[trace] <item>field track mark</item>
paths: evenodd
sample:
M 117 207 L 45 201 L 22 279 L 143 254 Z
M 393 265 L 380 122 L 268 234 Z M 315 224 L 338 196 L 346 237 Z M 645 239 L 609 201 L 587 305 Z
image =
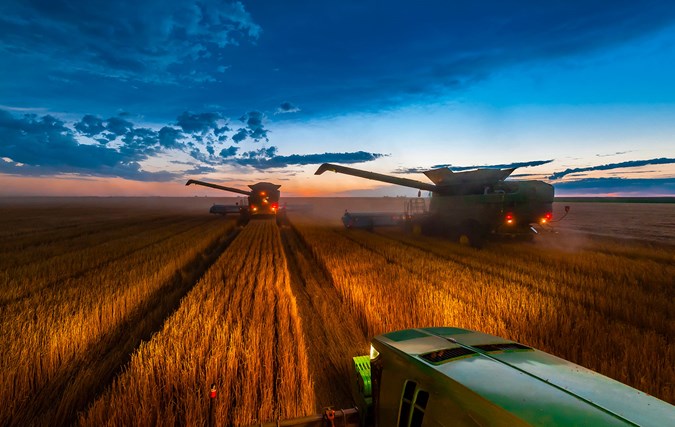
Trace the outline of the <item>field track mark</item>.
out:
M 86 358 L 76 360 L 64 368 L 40 390 L 19 406 L 10 424 L 19 425 L 76 425 L 78 413 L 85 411 L 107 387 L 130 360 L 131 356 L 142 342 L 150 339 L 154 333 L 161 329 L 165 321 L 179 306 L 182 298 L 193 288 L 200 278 L 219 257 L 237 236 L 239 232 L 237 228 L 213 242 L 204 253 L 199 255 L 184 268 L 176 272 L 166 285 L 157 290 L 145 303 L 140 305 L 125 321 L 99 341 L 88 348 Z
M 333 284 L 332 279 L 325 266 L 314 258 L 311 250 L 293 226 L 281 227 L 281 236 L 291 280 L 291 287 L 296 299 L 302 320 L 302 327 L 308 347 L 310 366 L 310 374 L 314 382 L 315 399 L 318 406 L 317 411 L 326 406 L 333 406 L 337 408 L 345 408 L 353 405 L 350 392 L 349 383 L 351 376 L 351 357 L 367 352 L 368 339 L 346 308 Z

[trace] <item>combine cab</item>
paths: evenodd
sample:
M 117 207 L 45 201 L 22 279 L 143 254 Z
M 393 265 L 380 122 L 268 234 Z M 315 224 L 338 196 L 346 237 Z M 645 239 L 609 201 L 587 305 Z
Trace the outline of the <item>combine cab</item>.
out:
M 386 223 L 386 225 L 402 225 L 409 230 L 416 230 L 428 235 L 444 235 L 463 241 L 474 246 L 479 246 L 487 235 L 531 235 L 533 231 L 532 224 L 540 224 L 548 222 L 552 219 L 553 187 L 541 181 L 525 181 L 505 180 L 515 169 L 480 169 L 472 171 L 454 173 L 447 168 L 436 169 L 424 172 L 433 184 L 375 173 L 332 164 L 324 164 L 315 172 L 322 175 L 326 170 L 414 188 L 432 193 L 428 209 L 421 198 L 419 203 L 410 201 L 401 214 L 391 213 L 386 214 L 354 213 L 349 215 L 360 220 L 352 223 L 362 225 L 358 228 L 371 228 L 379 225 L 382 218 L 400 216 L 401 220 L 396 223 Z
M 503 338 L 469 330 L 449 327 L 438 327 L 397 331 L 375 337 L 372 342 L 370 356 L 354 357 L 354 378 L 355 400 L 361 411 L 361 426 L 544 426 L 586 425 L 591 426 L 625 425 L 660 426 L 675 422 L 675 408 L 667 403 L 585 368 L 536 349 Z
M 450 326 L 396 331 L 378 336 L 372 340 L 370 354 L 353 358 L 351 385 L 355 408 L 336 411 L 329 409 L 322 414 L 299 419 L 260 424 L 266 427 L 281 426 L 330 427 L 341 426 L 354 427 L 497 426 L 507 427 L 524 426 L 654 426 L 675 425 L 675 409 L 672 405 L 595 372 L 531 347 L 495 336 Z

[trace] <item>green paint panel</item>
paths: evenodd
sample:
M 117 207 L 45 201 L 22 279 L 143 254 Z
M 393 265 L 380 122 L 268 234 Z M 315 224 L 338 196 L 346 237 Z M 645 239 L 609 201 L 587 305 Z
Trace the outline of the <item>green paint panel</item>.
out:
M 383 335 L 389 339 L 397 342 L 409 340 L 417 338 L 427 337 L 428 335 L 416 330 L 412 329 L 398 331 L 385 334 Z
M 474 332 L 469 330 L 459 328 L 445 327 L 431 327 L 429 328 L 424 328 L 424 330 L 429 332 L 435 335 L 447 336 L 463 334 L 472 333 Z

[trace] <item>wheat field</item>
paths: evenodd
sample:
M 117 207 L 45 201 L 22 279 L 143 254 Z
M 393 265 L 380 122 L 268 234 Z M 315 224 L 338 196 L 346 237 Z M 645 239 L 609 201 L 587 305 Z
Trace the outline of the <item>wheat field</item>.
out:
M 92 201 L 76 206 L 64 202 L 0 205 L 0 352 L 2 375 L 0 424 L 5 425 L 206 425 L 210 415 L 209 385 L 217 385 L 214 413 L 217 424 L 241 426 L 315 413 L 325 406 L 350 407 L 349 382 L 351 356 L 367 353 L 370 336 L 408 327 L 455 326 L 487 332 L 527 344 L 597 371 L 671 403 L 675 402 L 675 290 L 675 250 L 668 240 L 611 237 L 619 221 L 612 222 L 609 231 L 594 234 L 564 226 L 538 236 L 534 243 L 493 241 L 480 251 L 440 238 L 408 235 L 393 229 L 346 230 L 326 218 L 320 202 L 309 212 L 289 213 L 290 224 L 279 226 L 272 220 L 255 220 L 239 230 L 234 221 L 206 214 L 209 201 L 198 200 L 187 210 L 183 201 L 148 208 L 147 202 Z M 343 201 L 329 201 L 336 212 Z

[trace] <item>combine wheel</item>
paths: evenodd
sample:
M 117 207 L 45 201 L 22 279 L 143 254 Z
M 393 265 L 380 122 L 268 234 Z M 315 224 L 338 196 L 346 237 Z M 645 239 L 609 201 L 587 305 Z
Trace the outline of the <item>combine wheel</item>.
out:
M 458 240 L 461 245 L 470 246 L 476 248 L 481 248 L 483 244 L 484 238 L 481 228 L 479 223 L 475 221 L 465 222 L 461 227 L 460 226 Z

